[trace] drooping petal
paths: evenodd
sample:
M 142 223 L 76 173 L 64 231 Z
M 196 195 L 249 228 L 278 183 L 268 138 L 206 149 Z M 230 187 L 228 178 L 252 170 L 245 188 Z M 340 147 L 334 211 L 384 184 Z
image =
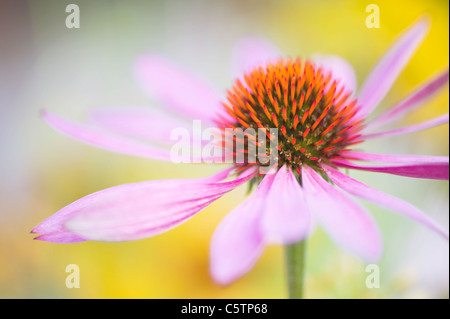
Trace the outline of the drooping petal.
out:
M 75 122 L 47 111 L 43 111 L 42 114 L 43 119 L 51 126 L 55 129 L 79 141 L 98 147 L 119 153 L 164 161 L 170 161 L 170 151 L 165 149 L 150 145 L 128 138 L 119 135 L 113 132 L 97 127 L 90 125 Z
M 348 251 L 361 257 L 368 262 L 375 262 L 380 257 L 382 250 L 382 240 L 379 232 L 373 220 L 366 210 L 327 182 L 312 169 L 304 166 L 302 170 L 302 175 L 303 187 L 305 190 L 308 205 L 320 224 L 334 241 Z
M 297 180 L 291 170 L 284 166 L 275 174 L 266 175 L 254 193 L 244 202 L 227 215 L 216 230 L 211 242 L 211 272 L 215 281 L 221 284 L 228 284 L 244 274 L 254 265 L 265 245 L 270 243 L 289 244 L 300 241 L 307 235 L 311 225 L 310 215 L 303 192 Z
M 221 110 L 220 105 L 221 95 L 204 80 L 161 56 L 148 54 L 140 57 L 135 64 L 135 72 L 139 83 L 144 91 L 151 97 L 163 102 L 169 107 L 190 119 L 202 120 L 211 123 L 215 118 L 217 113 Z
M 412 219 L 435 231 L 447 239 L 448 239 L 448 232 L 433 220 L 413 205 L 405 201 L 368 186 L 328 166 L 325 167 L 328 176 L 335 184 L 347 192 L 360 198 L 367 200 Z
M 381 154 L 366 153 L 353 151 L 349 151 L 344 153 L 346 159 L 351 159 L 356 160 L 376 162 L 393 163 L 449 163 L 449 156 L 437 156 L 415 155 L 403 155 Z
M 439 163 L 424 163 L 405 165 L 399 165 L 371 166 L 359 165 L 343 160 L 333 160 L 333 164 L 339 167 L 367 171 L 385 173 L 402 176 L 409 177 L 429 179 L 444 180 L 449 180 L 449 165 L 448 161 Z
M 351 93 L 356 91 L 357 85 L 357 81 L 355 73 L 353 68 L 349 62 L 342 58 L 338 56 L 330 55 L 314 55 L 313 58 L 314 62 L 323 68 L 326 72 L 332 72 L 333 78 L 339 81 L 338 90 L 342 88 L 342 84 L 345 88 L 345 91 Z
M 74 243 L 88 240 L 73 233 L 65 227 L 66 222 L 77 214 L 82 209 L 89 208 L 89 205 L 95 204 L 100 198 L 105 196 L 105 192 L 110 192 L 114 193 L 117 189 L 113 187 L 113 188 L 91 194 L 84 197 L 63 208 L 42 222 L 31 231 L 31 233 L 42 234 L 34 239 L 57 243 Z M 226 178 L 232 169 L 227 169 L 206 178 L 198 179 L 207 182 L 218 182 Z M 188 183 L 193 180 L 185 179 L 187 180 L 169 180 L 167 183 L 173 182 Z M 140 186 L 139 182 L 136 186 Z
M 447 70 L 422 85 L 411 94 L 404 99 L 396 105 L 372 121 L 368 123 L 367 128 L 372 129 L 377 126 L 384 125 L 391 123 L 397 120 L 415 109 L 420 106 L 425 102 L 432 97 L 444 87 L 448 83 L 449 79 L 449 70 Z
M 268 174 L 264 178 L 255 192 L 242 203 L 230 212 L 221 222 L 215 231 L 211 240 L 210 251 L 210 268 L 213 279 L 218 283 L 224 285 L 229 284 L 249 271 L 254 265 L 265 247 L 266 243 L 261 227 L 260 227 L 264 209 L 265 199 L 274 178 L 274 174 Z
M 275 46 L 264 39 L 259 37 L 248 37 L 240 40 L 234 48 L 232 60 L 233 66 L 233 76 L 237 78 L 242 76 L 242 74 L 261 64 L 263 64 L 281 57 L 281 53 Z
M 169 139 L 174 129 L 181 128 L 192 131 L 192 124 L 168 113 L 163 110 L 152 108 L 135 107 L 119 108 L 115 108 L 105 108 L 93 110 L 90 115 L 93 122 L 103 127 L 123 135 L 135 138 L 146 140 L 155 143 L 173 145 L 173 141 Z
M 291 169 L 284 166 L 278 170 L 271 187 L 265 198 L 265 210 L 262 225 L 264 235 L 267 240 L 272 243 L 289 244 L 299 241 L 306 237 L 311 226 L 310 213 L 306 203 L 304 193 Z
M 385 96 L 418 47 L 424 38 L 429 28 L 429 22 L 422 18 L 403 33 L 400 37 L 387 52 L 378 63 L 365 81 L 359 94 L 358 100 L 362 107 L 360 113 L 365 115 L 370 114 L 373 110 Z
M 106 189 L 86 196 L 63 208 L 33 229 L 32 233 L 40 233 L 45 235 L 37 239 L 45 240 L 46 236 L 60 237 L 61 243 L 69 233 L 74 234 L 86 240 L 113 241 L 121 241 L 134 240 L 149 237 L 166 231 L 184 222 L 214 201 L 252 177 L 255 170 L 249 170 L 236 179 L 228 182 L 218 182 L 231 172 L 228 169 L 211 177 L 196 179 L 182 179 L 151 181 L 122 185 Z
M 448 113 L 433 119 L 417 124 L 403 127 L 395 129 L 379 132 L 363 135 L 364 140 L 372 138 L 383 137 L 389 136 L 390 137 L 397 135 L 411 133 L 416 132 L 437 126 L 444 124 L 449 122 L 449 115 Z

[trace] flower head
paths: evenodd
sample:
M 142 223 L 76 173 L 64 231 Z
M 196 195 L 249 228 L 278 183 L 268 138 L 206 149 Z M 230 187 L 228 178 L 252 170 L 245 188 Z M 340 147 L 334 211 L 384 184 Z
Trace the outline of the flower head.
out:
M 338 86 L 338 81 L 332 77 L 333 73 L 316 66 L 312 62 L 299 59 L 293 61 L 289 59 L 285 60 L 280 59 L 275 63 L 269 63 L 264 66 L 260 66 L 244 74 L 245 83 L 237 79 L 232 89 L 228 91 L 227 102 L 223 103 L 223 107 L 233 120 L 222 117 L 218 122 L 218 126 L 224 130 L 228 128 L 257 129 L 262 128 L 268 133 L 271 127 L 279 129 L 278 152 L 277 157 L 278 167 L 285 165 L 299 172 L 302 165 L 306 165 L 318 169 L 322 163 L 329 163 L 334 158 L 342 158 L 342 152 L 346 151 L 349 146 L 362 142 L 360 132 L 364 120 L 358 117 L 357 101 L 350 98 L 351 92 L 346 92 L 345 86 Z M 251 139 L 246 139 L 247 143 L 259 140 L 256 136 Z M 272 139 L 268 134 L 267 139 Z
M 256 190 L 241 204 L 228 214 L 218 227 L 211 241 L 211 274 L 218 283 L 227 284 L 246 273 L 255 263 L 266 245 L 272 243 L 291 244 L 303 239 L 310 233 L 312 217 L 316 219 L 338 245 L 368 261 L 375 261 L 382 252 L 382 239 L 369 213 L 345 193 L 367 200 L 417 221 L 448 239 L 448 233 L 415 206 L 360 182 L 341 172 L 339 168 L 354 169 L 412 177 L 449 180 L 449 158 L 440 156 L 394 155 L 368 153 L 354 150 L 354 146 L 368 139 L 417 131 L 448 122 L 448 114 L 427 122 L 386 131 L 376 131 L 377 127 L 397 119 L 422 103 L 448 82 L 448 70 L 431 79 L 385 113 L 372 120 L 368 120 L 370 114 L 381 101 L 426 34 L 428 21 L 421 19 L 403 34 L 376 66 L 356 96 L 354 71 L 342 58 L 323 56 L 313 60 L 281 58 L 278 51 L 264 41 L 253 38 L 245 41 L 237 50 L 243 71 L 229 91 L 225 100 L 206 82 L 163 58 L 153 55 L 142 56 L 137 63 L 137 75 L 144 89 L 169 107 L 190 119 L 200 119 L 221 129 L 277 129 L 279 139 L 276 154 L 276 165 L 271 169 L 275 174 L 258 175 L 257 167 L 266 165 L 260 162 L 234 163 L 227 169 L 207 178 L 151 181 L 117 186 L 87 196 L 65 207 L 38 225 L 32 232 L 41 234 L 37 239 L 60 243 L 70 243 L 88 240 L 114 241 L 133 240 L 152 236 L 168 230 L 186 221 L 221 196 L 248 181 L 259 184 Z M 113 151 L 161 160 L 170 160 L 170 150 L 160 145 L 169 145 L 171 130 L 184 124 L 161 110 L 147 109 L 116 109 L 95 111 L 91 116 L 92 124 L 80 124 L 45 111 L 43 117 L 54 128 L 78 140 Z M 249 134 L 243 140 L 246 151 L 252 145 L 263 147 L 260 136 Z M 274 138 L 266 131 L 261 139 L 267 142 Z M 157 141 L 159 146 L 142 143 L 143 139 Z M 364 161 L 370 164 L 358 164 L 353 161 Z

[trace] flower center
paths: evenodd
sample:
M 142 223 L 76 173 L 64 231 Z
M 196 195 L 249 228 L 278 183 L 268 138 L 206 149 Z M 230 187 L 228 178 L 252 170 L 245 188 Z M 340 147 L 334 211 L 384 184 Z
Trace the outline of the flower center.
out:
M 217 123 L 220 129 L 254 129 L 257 133 L 259 129 L 264 129 L 268 132 L 274 128 L 278 129 L 277 164 L 279 168 L 285 164 L 297 170 L 303 165 L 307 165 L 313 168 L 319 168 L 320 163 L 330 164 L 331 159 L 339 157 L 352 145 L 362 142 L 359 133 L 362 127 L 363 120 L 357 114 L 356 99 L 350 99 L 351 93 L 346 91 L 345 87 L 332 78 L 332 74 L 308 61 L 285 59 L 281 59 L 276 62 L 257 67 L 244 75 L 244 81 L 237 79 L 234 85 L 227 93 L 227 102 L 222 103 L 231 120 L 221 116 Z M 246 136 L 245 145 L 253 140 L 257 140 L 257 136 Z M 267 134 L 267 142 L 264 147 L 269 148 L 271 136 Z

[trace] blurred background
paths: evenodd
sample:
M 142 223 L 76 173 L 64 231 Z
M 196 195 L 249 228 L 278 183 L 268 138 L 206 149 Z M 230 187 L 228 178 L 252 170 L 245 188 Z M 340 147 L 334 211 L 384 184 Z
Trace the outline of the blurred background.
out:
M 287 298 L 282 247 L 270 246 L 251 272 L 229 287 L 219 287 L 211 280 L 208 270 L 208 252 L 211 235 L 222 218 L 246 196 L 244 187 L 229 193 L 188 222 L 169 232 L 156 237 L 132 242 L 114 243 L 87 242 L 75 244 L 53 244 L 34 240 L 30 230 L 41 221 L 72 201 L 98 190 L 121 184 L 155 179 L 206 176 L 218 169 L 210 166 L 164 163 L 117 154 L 87 146 L 66 137 L 49 128 L 39 117 L 39 110 L 45 109 L 79 120 L 87 110 L 98 106 L 157 105 L 140 91 L 133 77 L 132 67 L 136 57 L 144 52 L 158 52 L 199 73 L 224 92 L 231 84 L 231 57 L 234 44 L 246 35 L 264 36 L 288 55 L 306 57 L 319 53 L 340 55 L 353 63 L 360 84 L 384 51 L 400 32 L 425 13 L 432 19 L 432 30 L 379 108 L 386 109 L 427 78 L 447 67 L 449 52 L 449 1 L 432 0 L 422 1 L 259 1 L 255 0 L 211 1 L 204 0 L 176 1 L 73 1 L 47 0 L 35 1 L 1 0 L 0 9 L 0 298 Z M 367 289 L 365 264 L 336 247 L 319 228 L 308 242 L 306 298 L 449 298 L 449 255 L 448 242 L 413 222 L 368 204 L 384 235 L 385 249 L 380 265 L 381 284 L 379 289 Z M 415 180 L 387 175 L 352 172 L 361 181 L 412 202 L 448 228 L 448 182 Z M 448 124 L 428 131 L 387 139 L 381 139 L 368 145 L 373 152 L 449 155 Z M 422 108 L 403 120 L 402 125 L 414 123 L 448 112 L 449 95 L 447 87 Z M 365 26 L 366 6 L 374 2 L 380 7 L 380 29 L 369 29 Z M 66 29 L 66 6 L 71 3 L 79 4 L 81 21 L 79 29 Z M 67 264 L 77 264 L 80 268 L 80 288 L 68 289 L 65 284 Z

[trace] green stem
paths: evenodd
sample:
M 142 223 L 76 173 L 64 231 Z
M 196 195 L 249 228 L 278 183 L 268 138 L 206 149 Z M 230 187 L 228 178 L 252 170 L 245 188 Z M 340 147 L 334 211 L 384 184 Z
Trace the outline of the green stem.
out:
M 289 298 L 292 299 L 302 299 L 303 297 L 304 276 L 305 268 L 306 244 L 305 239 L 303 241 L 289 245 L 285 246 L 286 261 L 287 271 L 287 278 Z

